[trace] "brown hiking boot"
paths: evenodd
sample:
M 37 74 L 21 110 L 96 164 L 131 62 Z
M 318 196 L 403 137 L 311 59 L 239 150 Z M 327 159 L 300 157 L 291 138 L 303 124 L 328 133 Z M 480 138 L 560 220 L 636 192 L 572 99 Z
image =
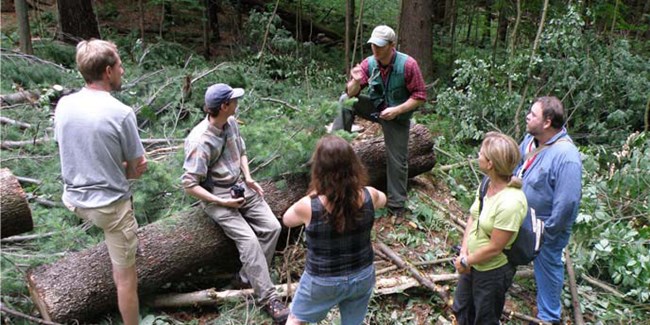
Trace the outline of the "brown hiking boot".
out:
M 289 313 L 289 308 L 284 304 L 277 298 L 271 298 L 263 308 L 265 312 L 267 312 L 271 317 L 276 324 L 285 324 L 287 320 Z

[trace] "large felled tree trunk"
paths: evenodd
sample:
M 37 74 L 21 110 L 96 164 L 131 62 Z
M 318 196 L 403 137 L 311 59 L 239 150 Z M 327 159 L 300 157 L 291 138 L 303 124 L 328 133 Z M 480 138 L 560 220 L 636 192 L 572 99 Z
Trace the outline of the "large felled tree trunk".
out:
M 19 182 L 9 169 L 4 168 L 0 170 L 0 222 L 1 226 L 0 231 L 0 238 L 4 238 L 33 230 L 33 222 L 30 208 L 24 192 Z
M 194 210 L 150 224 L 138 230 L 139 246 L 136 259 L 139 282 L 139 295 L 144 296 L 157 292 L 162 285 L 206 265 L 216 265 L 225 272 L 232 272 L 239 265 L 237 252 L 233 242 L 200 210 Z M 27 279 L 32 299 L 45 319 L 58 322 L 91 321 L 116 307 L 116 292 L 111 276 L 110 261 L 105 243 L 103 243 L 84 251 L 71 254 L 52 264 L 44 265 L 28 271 Z M 266 199 L 276 215 L 281 215 L 296 201 L 307 193 L 308 175 L 290 175 L 272 182 L 268 181 L 262 183 Z M 431 170 L 435 163 L 432 138 L 424 126 L 416 125 L 411 130 L 409 169 L 414 173 Z M 379 138 L 354 145 L 355 149 L 371 172 L 371 186 L 382 187 L 375 182 L 385 180 L 385 163 L 383 139 Z
M 57 38 L 62 41 L 72 44 L 76 44 L 82 40 L 88 40 L 92 38 L 101 39 L 97 19 L 94 13 L 91 0 L 56 0 L 59 17 L 60 30 Z

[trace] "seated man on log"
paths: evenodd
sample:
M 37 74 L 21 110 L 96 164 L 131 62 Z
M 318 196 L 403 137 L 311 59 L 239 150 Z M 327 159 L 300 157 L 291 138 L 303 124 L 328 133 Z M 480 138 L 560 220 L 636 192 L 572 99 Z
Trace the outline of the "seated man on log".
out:
M 133 212 L 129 179 L 138 179 L 146 169 L 147 163 L 137 127 L 136 119 L 133 109 L 111 96 L 110 92 L 121 90 L 121 80 L 124 70 L 115 44 L 101 40 L 81 41 L 77 46 L 76 61 L 78 68 L 86 83 L 85 87 L 78 92 L 64 97 L 58 103 L 55 114 L 55 136 L 59 146 L 64 191 L 62 199 L 66 207 L 82 218 L 103 229 L 108 250 L 112 263 L 113 277 L 117 288 L 118 304 L 124 325 L 138 325 L 139 315 L 135 258 L 138 241 L 136 234 L 138 225 Z
M 270 276 L 269 269 L 280 233 L 281 225 L 264 199 L 262 188 L 250 175 L 245 143 L 240 134 L 237 122 L 234 116 L 238 109 L 238 99 L 244 95 L 244 90 L 220 83 L 211 86 L 206 90 L 204 111 L 207 115 L 204 120 L 195 126 L 185 141 L 184 173 L 181 178 L 185 192 L 201 200 L 204 211 L 224 230 L 225 234 L 235 242 L 239 252 L 242 268 L 237 276 L 242 283 L 250 283 L 259 302 L 275 322 L 285 324 L 289 310 L 278 298 Z
M 411 117 L 415 109 L 426 101 L 426 91 L 423 76 L 416 60 L 406 54 L 399 52 L 395 50 L 397 38 L 393 29 L 385 25 L 380 25 L 374 29 L 368 42 L 371 46 L 373 54 L 351 69 L 351 78 L 346 85 L 346 93 L 339 98 L 341 103 L 349 97 L 357 97 L 358 101 L 350 109 L 342 105 L 340 113 L 334 121 L 332 127 L 333 131 L 342 129 L 350 132 L 356 115 L 368 120 L 380 124 L 384 134 L 384 138 L 387 155 L 387 179 L 388 209 L 391 214 L 400 217 L 405 211 L 405 203 L 407 199 L 408 159 L 408 149 L 410 122 Z M 362 88 L 368 88 L 367 95 L 360 95 Z

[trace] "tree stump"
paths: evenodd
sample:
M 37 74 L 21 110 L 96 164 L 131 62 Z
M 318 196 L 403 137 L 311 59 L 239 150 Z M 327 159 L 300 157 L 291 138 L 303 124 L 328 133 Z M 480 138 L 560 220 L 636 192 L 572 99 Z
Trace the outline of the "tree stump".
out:
M 17 178 L 13 175 L 9 169 L 4 168 L 0 170 L 0 222 L 1 226 L 0 231 L 0 239 L 30 231 L 33 229 L 33 223 L 31 211 L 25 194 Z
M 240 263 L 235 245 L 199 208 L 148 225 L 138 230 L 139 246 L 136 258 L 136 265 L 139 281 L 139 296 L 146 296 L 157 292 L 161 286 L 205 265 L 216 265 L 222 272 L 234 272 Z M 39 266 L 27 272 L 27 280 L 31 296 L 44 319 L 61 323 L 77 321 L 82 322 L 92 321 L 103 314 L 117 308 L 116 290 L 112 278 L 110 259 L 104 242 L 84 251 L 71 254 L 52 264 Z M 273 181 L 261 182 L 267 201 L 276 215 L 281 216 L 295 202 L 306 194 L 309 178 L 304 174 L 292 174 Z M 412 128 L 409 146 L 409 175 L 430 170 L 434 165 L 433 142 L 425 127 L 416 125 Z M 371 185 L 377 187 L 385 186 L 385 160 L 383 139 L 376 139 L 354 145 L 355 149 L 371 172 Z M 383 180 L 382 185 L 376 182 Z

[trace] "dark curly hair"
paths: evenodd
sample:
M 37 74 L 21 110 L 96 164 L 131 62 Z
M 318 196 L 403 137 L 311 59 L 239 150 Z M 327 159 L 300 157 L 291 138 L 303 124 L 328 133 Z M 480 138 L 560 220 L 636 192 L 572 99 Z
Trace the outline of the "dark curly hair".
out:
M 312 198 L 323 194 L 327 199 L 331 212 L 328 220 L 339 233 L 357 228 L 358 222 L 362 217 L 361 207 L 363 203 L 362 189 L 368 182 L 367 171 L 349 143 L 337 136 L 327 135 L 320 139 L 311 158 L 311 180 L 308 193 L 312 193 Z

